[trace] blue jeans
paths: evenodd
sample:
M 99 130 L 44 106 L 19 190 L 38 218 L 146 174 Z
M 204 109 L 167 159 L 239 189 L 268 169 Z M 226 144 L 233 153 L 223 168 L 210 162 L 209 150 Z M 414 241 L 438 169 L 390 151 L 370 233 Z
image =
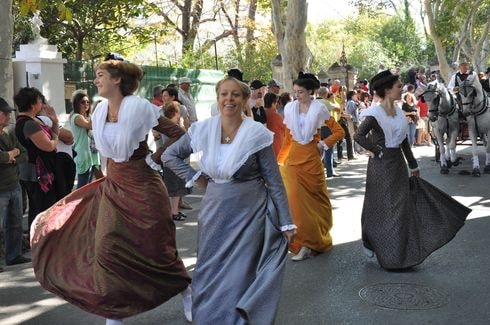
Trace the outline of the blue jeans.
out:
M 329 148 L 328 150 L 323 150 L 323 163 L 327 173 L 327 177 L 331 177 L 332 176 L 334 172 L 333 167 L 333 148 Z
M 2 224 L 4 233 L 5 247 L 5 260 L 7 264 L 9 263 L 22 254 L 22 238 L 23 234 L 22 221 L 22 193 L 20 185 L 18 183 L 16 187 L 13 191 L 0 192 L 0 216 L 2 219 Z
M 92 166 L 86 172 L 82 174 L 78 174 L 77 177 L 77 189 L 78 189 L 87 184 L 91 182 L 91 181 L 94 176 L 96 167 Z
M 407 138 L 408 136 L 408 142 L 411 147 L 414 144 L 415 140 L 415 136 L 416 128 L 417 124 L 416 123 L 412 123 L 408 125 L 408 133 Z

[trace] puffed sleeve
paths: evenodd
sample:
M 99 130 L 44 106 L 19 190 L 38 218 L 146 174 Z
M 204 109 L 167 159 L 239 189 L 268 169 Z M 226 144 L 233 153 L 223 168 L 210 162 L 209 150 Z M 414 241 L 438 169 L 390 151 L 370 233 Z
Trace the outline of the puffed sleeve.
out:
M 325 144 L 330 148 L 332 148 L 338 141 L 342 140 L 345 136 L 345 132 L 338 122 L 337 123 L 333 117 L 329 118 L 325 123 L 327 127 L 331 130 L 331 134 L 327 137 L 324 140 Z
M 365 149 L 372 152 L 377 155 L 383 148 L 383 146 L 370 140 L 367 136 L 369 132 L 379 126 L 376 120 L 373 116 L 367 116 L 362 122 L 359 126 L 354 136 L 354 140 Z
M 257 153 L 258 162 L 261 174 L 266 184 L 269 194 L 276 209 L 278 216 L 279 227 L 280 227 L 282 231 L 289 230 L 296 228 L 293 224 L 289 209 L 287 197 L 284 185 L 280 174 L 275 155 L 273 151 L 272 146 L 268 146 Z
M 183 136 L 166 149 L 161 156 L 161 159 L 164 166 L 171 169 L 174 173 L 182 179 L 187 182 L 192 179 L 196 172 L 185 160 L 189 157 L 192 152 L 192 149 L 190 143 L 190 138 L 188 134 L 186 134 Z

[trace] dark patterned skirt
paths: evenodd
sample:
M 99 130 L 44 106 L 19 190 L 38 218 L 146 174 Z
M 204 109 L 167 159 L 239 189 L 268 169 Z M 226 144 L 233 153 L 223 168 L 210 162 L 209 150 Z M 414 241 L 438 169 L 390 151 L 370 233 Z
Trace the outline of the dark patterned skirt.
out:
M 450 241 L 461 227 L 471 210 L 454 199 L 422 179 L 415 177 L 408 177 L 408 171 L 402 151 L 397 148 L 385 148 L 382 159 L 376 158 L 369 159 L 367 171 L 366 189 L 362 217 L 362 237 L 364 246 L 374 251 L 381 266 L 386 269 L 402 269 L 420 264 L 433 252 Z

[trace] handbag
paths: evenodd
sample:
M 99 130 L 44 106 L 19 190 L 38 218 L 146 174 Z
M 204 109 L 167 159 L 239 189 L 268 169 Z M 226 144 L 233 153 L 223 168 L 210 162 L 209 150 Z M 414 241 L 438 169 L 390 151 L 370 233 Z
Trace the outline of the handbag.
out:
M 51 172 L 46 168 L 44 163 L 40 156 L 38 156 L 35 161 L 35 167 L 37 179 L 42 191 L 46 193 L 47 192 L 51 189 L 54 181 L 54 173 Z

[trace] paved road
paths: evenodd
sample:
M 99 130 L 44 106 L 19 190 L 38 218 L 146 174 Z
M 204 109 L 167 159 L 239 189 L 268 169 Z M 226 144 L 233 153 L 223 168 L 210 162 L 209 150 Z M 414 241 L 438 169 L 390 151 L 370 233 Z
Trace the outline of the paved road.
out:
M 468 221 L 452 242 L 433 254 L 421 265 L 410 272 L 388 272 L 380 269 L 376 263 L 365 259 L 360 249 L 360 216 L 364 192 L 364 180 L 366 161 L 364 157 L 341 165 L 338 170 L 342 177 L 327 180 L 334 209 L 334 226 L 332 231 L 335 247 L 330 252 L 302 262 L 294 263 L 288 260 L 280 307 L 276 323 L 280 325 L 299 324 L 303 325 L 338 324 L 490 324 L 490 235 L 490 175 L 484 175 L 480 178 L 459 175 L 458 171 L 470 169 L 469 146 L 460 146 L 458 153 L 464 158 L 463 165 L 452 169 L 449 175 L 440 176 L 438 166 L 433 160 L 433 148 L 421 147 L 413 149 L 422 167 L 422 176 L 473 209 Z M 68 324 L 105 324 L 102 318 L 86 313 L 68 304 L 42 289 L 35 280 L 30 264 L 5 268 L 5 272 L 0 273 L 0 324 L 33 324 L 37 325 Z M 197 217 L 202 193 L 198 192 L 186 199 L 194 206 L 187 221 L 177 223 L 177 238 L 179 251 L 191 273 L 195 262 Z M 126 324 L 165 324 L 172 325 L 185 324 L 180 297 L 176 297 L 165 304 L 151 311 L 126 320 Z M 480 157 L 484 155 L 480 148 Z

